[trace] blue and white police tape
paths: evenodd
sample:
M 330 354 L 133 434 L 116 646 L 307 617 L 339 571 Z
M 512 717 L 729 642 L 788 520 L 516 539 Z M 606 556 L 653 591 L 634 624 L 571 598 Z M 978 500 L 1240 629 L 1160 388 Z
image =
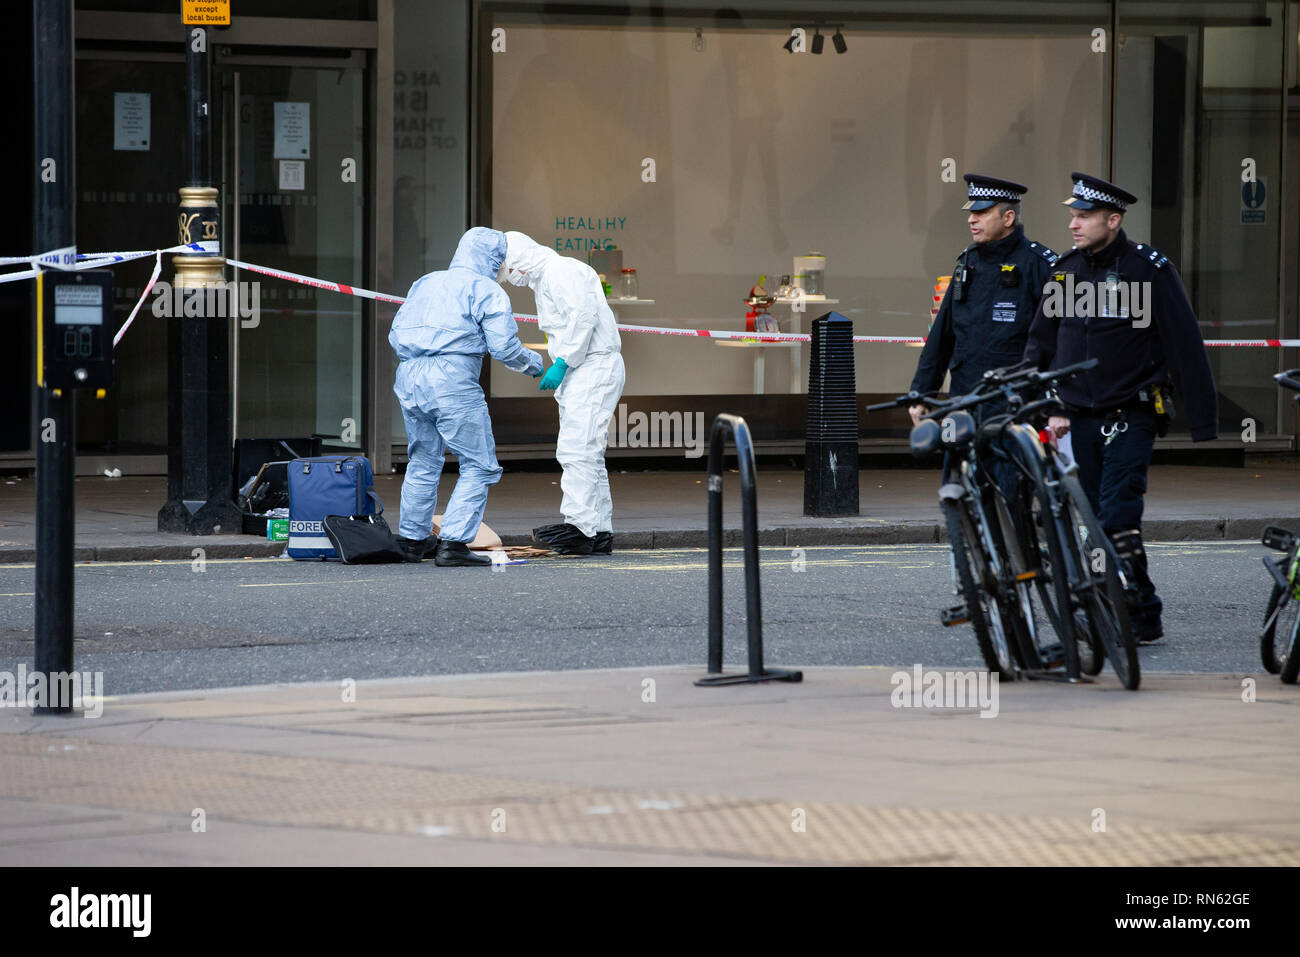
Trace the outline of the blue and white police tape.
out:
M 178 245 L 163 249 L 103 252 L 75 254 L 75 247 L 24 257 L 0 257 L 0 264 L 25 264 L 30 263 L 43 268 L 72 268 L 78 270 L 98 268 L 143 258 L 160 253 L 165 254 L 183 253 L 214 254 L 220 251 L 219 243 L 211 240 Z M 0 274 L 0 284 L 35 277 L 37 268 Z M 67 265 L 75 258 L 75 266 Z M 55 263 L 56 257 L 60 264 Z
M 739 340 L 752 343 L 805 343 L 811 340 L 810 334 L 763 333 L 735 330 L 718 330 L 626 324 L 620 322 L 616 327 L 622 332 L 727 340 Z M 80 269 L 137 259 L 153 254 L 158 257 L 152 277 L 131 315 L 115 337 L 115 345 L 133 320 L 156 281 L 161 268 L 161 254 L 192 252 L 217 252 L 217 243 L 190 243 L 159 250 L 82 254 L 86 260 L 75 267 Z M 247 270 L 328 291 L 397 304 L 406 302 L 403 297 L 227 258 L 226 263 L 235 268 Z M 1300 339 L 1204 339 L 1206 347 L 1299 348 Z M 924 344 L 925 336 L 854 335 L 854 344 L 901 344 L 916 346 Z M 18 273 L 0 274 L 0 283 L 35 276 L 35 269 Z M 527 322 L 537 322 L 539 317 L 529 314 L 516 314 L 515 319 Z M 0 262 L 27 262 L 33 259 L 8 257 Z M 816 305 L 816 300 L 807 300 L 808 305 Z

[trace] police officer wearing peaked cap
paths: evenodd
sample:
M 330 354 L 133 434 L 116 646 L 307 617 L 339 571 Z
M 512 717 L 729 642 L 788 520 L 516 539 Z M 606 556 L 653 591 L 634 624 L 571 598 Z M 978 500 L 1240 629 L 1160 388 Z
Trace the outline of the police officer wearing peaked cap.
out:
M 1131 613 L 1135 634 L 1141 642 L 1162 637 L 1162 604 L 1151 580 L 1140 534 L 1148 472 L 1155 438 L 1164 434 L 1174 413 L 1169 382 L 1175 382 L 1193 442 L 1217 438 L 1217 394 L 1200 328 L 1175 267 L 1156 249 L 1130 240 L 1122 228 L 1124 213 L 1138 198 L 1118 186 L 1087 174 L 1074 172 L 1072 195 L 1063 202 L 1069 209 L 1074 248 L 1060 257 L 1030 330 L 1025 356 L 1041 369 L 1062 367 L 1093 357 L 1099 365 L 1057 388 L 1067 414 L 1051 418 L 1049 425 L 1058 437 L 1070 432 L 1080 480 L 1102 525 L 1133 573 L 1138 593 Z
M 938 391 L 947 373 L 951 372 L 950 394 L 957 395 L 973 392 L 986 371 L 1020 362 L 1029 328 L 1039 302 L 1041 291 L 1057 258 L 1051 249 L 1027 238 L 1020 220 L 1020 202 L 1028 188 L 1018 183 L 970 173 L 964 175 L 969 197 L 964 205 L 973 242 L 959 255 L 952 278 L 920 356 L 911 389 L 921 393 Z M 923 412 L 923 405 L 908 409 L 915 423 Z

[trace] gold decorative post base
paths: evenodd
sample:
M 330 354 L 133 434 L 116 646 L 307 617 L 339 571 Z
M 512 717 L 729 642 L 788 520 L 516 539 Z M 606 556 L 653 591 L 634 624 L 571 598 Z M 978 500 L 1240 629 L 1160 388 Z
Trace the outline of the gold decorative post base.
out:
M 215 187 L 186 186 L 179 189 L 178 245 L 198 242 L 219 243 L 219 190 Z M 218 254 L 197 253 L 191 254 L 177 254 L 172 258 L 175 269 L 175 287 L 182 289 L 208 288 L 224 284 L 225 259 Z
M 225 283 L 224 268 L 227 260 L 219 256 L 195 256 L 178 254 L 173 256 L 173 265 L 175 269 L 175 278 L 174 287 L 180 289 L 190 289 L 222 287 Z

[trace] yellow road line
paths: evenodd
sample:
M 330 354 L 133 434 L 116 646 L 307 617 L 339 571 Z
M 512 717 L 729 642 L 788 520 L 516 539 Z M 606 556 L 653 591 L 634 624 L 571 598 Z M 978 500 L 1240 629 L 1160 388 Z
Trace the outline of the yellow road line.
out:
M 0 597 L 34 597 L 35 593 L 33 592 L 31 593 L 0 593 Z
M 865 553 L 894 553 L 947 547 L 946 543 L 861 544 L 857 545 L 760 545 L 760 553 L 790 552 L 797 547 L 805 552 L 854 551 Z M 1251 542 L 1147 543 L 1147 547 L 1183 555 L 1194 556 L 1220 554 L 1235 555 L 1263 547 Z M 77 568 L 156 567 L 191 565 L 195 559 L 76 562 Z M 705 546 L 684 548 L 658 549 L 631 549 L 616 553 L 619 557 L 633 554 L 651 556 L 684 555 L 688 554 L 703 555 L 708 552 Z M 277 556 L 203 560 L 209 565 L 247 565 L 257 563 L 287 563 L 286 559 Z M 0 563 L 0 571 L 35 569 L 35 563 Z M 611 565 L 607 567 L 640 570 L 673 566 Z M 567 560 L 567 555 L 528 559 L 527 563 Z M 742 546 L 729 546 L 723 549 L 724 554 L 736 554 L 742 552 Z
M 344 584 L 352 584 L 377 581 L 374 579 L 342 579 L 322 582 L 281 582 L 246 584 L 237 584 L 236 587 L 247 588 L 304 586 L 334 586 Z
M 84 568 L 128 567 L 160 567 L 178 565 L 191 565 L 195 560 L 194 558 L 168 560 L 96 561 L 75 562 L 75 567 Z M 272 562 L 285 562 L 286 560 L 279 557 L 250 557 L 234 559 L 204 559 L 205 564 L 246 564 Z M 6 570 L 33 569 L 37 566 L 33 563 L 0 563 L 0 572 Z
M 601 569 L 609 571 L 654 571 L 699 570 L 708 568 L 708 562 L 691 563 L 627 565 L 604 564 L 598 565 L 594 563 L 582 566 L 594 570 Z M 939 567 L 943 562 L 933 562 L 921 564 L 870 560 L 856 561 L 843 559 L 822 561 L 804 560 L 799 562 L 803 567 L 824 566 L 858 566 L 887 565 L 903 569 L 914 569 Z M 794 563 L 794 559 L 776 560 L 764 560 L 760 558 L 760 568 L 778 568 L 790 566 Z M 723 561 L 723 568 L 743 568 L 743 561 Z
M 75 566 L 81 568 L 135 567 L 161 567 L 193 564 L 194 558 L 164 560 L 96 561 L 76 562 Z M 902 544 L 894 545 L 793 546 L 763 545 L 761 551 L 776 550 L 783 551 L 798 547 L 806 551 L 851 550 L 861 550 L 882 548 L 903 549 L 922 547 L 934 547 L 933 544 Z M 288 560 L 278 556 L 219 559 L 211 558 L 203 560 L 209 565 L 228 565 L 278 562 L 288 565 Z M 688 548 L 658 549 L 633 549 L 618 552 L 619 556 L 637 553 L 659 555 L 682 554 L 705 554 L 708 548 L 701 546 Z M 0 573 L 6 570 L 28 570 L 36 568 L 34 563 L 0 563 Z M 550 556 L 543 558 L 532 558 L 528 562 L 579 559 L 582 556 Z M 741 552 L 742 546 L 728 546 L 723 552 Z

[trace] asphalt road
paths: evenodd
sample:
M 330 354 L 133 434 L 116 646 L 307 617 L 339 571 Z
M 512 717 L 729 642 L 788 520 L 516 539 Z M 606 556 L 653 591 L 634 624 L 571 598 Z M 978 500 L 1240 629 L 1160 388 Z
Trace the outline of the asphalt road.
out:
M 433 565 L 348 566 L 272 559 L 161 563 L 99 563 L 77 566 L 76 667 L 103 673 L 105 694 L 272 683 L 545 669 L 577 669 L 698 663 L 704 671 L 706 648 L 706 554 L 691 549 L 624 552 L 600 559 L 543 558 L 499 569 L 441 569 Z M 853 665 L 979 667 L 981 663 L 970 626 L 943 628 L 937 610 L 952 602 L 946 545 L 810 547 L 801 557 L 785 547 L 762 550 L 764 633 L 769 665 Z M 1259 544 L 1222 543 L 1149 545 L 1152 572 L 1166 604 L 1165 641 L 1142 650 L 1143 670 L 1262 673 L 1256 637 L 1270 585 L 1259 558 L 1267 553 Z M 22 661 L 33 667 L 34 568 L 0 565 L 0 670 L 13 672 Z M 727 662 L 744 665 L 743 585 L 739 549 L 726 553 Z

